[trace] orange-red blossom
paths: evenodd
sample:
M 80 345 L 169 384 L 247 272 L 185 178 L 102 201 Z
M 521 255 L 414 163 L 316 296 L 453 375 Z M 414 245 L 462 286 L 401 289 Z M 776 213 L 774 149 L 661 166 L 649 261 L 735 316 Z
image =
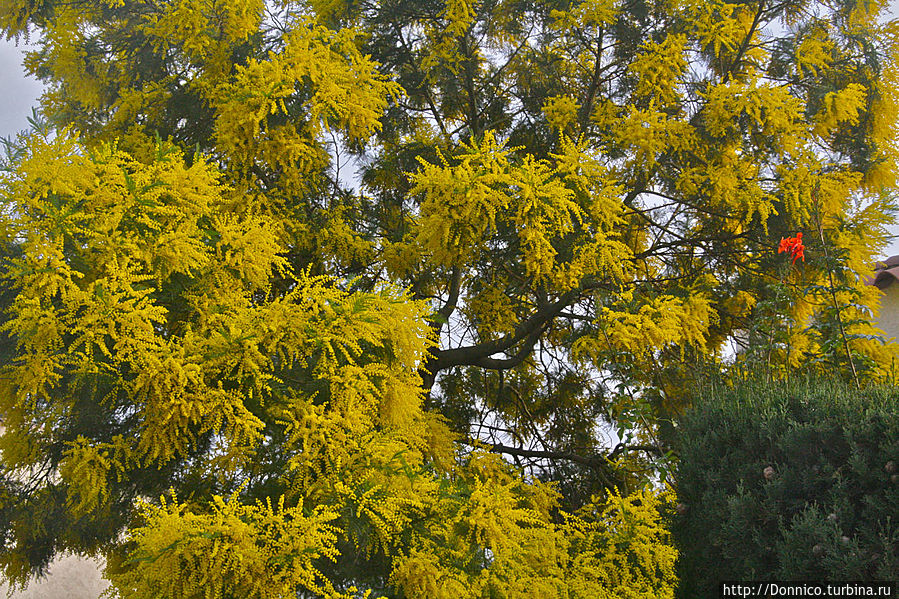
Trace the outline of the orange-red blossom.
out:
M 804 252 L 805 248 L 802 242 L 802 234 L 800 231 L 794 238 L 782 238 L 778 249 L 778 253 L 787 252 L 792 256 L 792 264 L 795 264 L 796 260 L 800 258 L 804 261 Z

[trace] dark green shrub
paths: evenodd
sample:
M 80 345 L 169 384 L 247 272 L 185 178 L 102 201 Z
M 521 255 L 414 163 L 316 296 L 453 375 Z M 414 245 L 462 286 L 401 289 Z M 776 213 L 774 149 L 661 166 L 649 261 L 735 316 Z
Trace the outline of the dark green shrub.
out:
M 680 598 L 717 597 L 719 582 L 743 580 L 826 581 L 879 581 L 899 579 L 899 388 L 857 390 L 832 382 L 777 384 L 747 383 L 736 389 L 712 388 L 703 393 L 696 406 L 679 420 L 676 445 L 679 456 L 677 484 L 680 505 L 672 527 L 679 551 Z

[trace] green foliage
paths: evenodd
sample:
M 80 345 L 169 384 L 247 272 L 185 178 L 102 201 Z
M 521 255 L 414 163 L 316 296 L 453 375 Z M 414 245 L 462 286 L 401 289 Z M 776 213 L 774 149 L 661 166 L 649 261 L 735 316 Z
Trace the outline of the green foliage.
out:
M 895 389 L 874 387 L 858 391 L 844 383 L 818 380 L 777 384 L 746 381 L 732 387 L 707 387 L 696 407 L 681 418 L 677 436 L 679 513 L 672 526 L 679 550 L 679 597 L 712 597 L 721 580 L 892 580 L 899 566 L 899 425 L 899 394 Z

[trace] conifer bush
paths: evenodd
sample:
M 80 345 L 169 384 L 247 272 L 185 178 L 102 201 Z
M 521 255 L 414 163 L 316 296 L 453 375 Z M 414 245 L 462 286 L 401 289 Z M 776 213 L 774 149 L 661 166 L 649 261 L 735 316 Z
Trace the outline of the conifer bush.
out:
M 715 597 L 721 581 L 754 580 L 802 581 L 893 580 L 899 569 L 899 392 L 894 388 L 872 388 L 859 391 L 834 381 L 810 380 L 802 382 L 771 384 L 751 382 L 729 388 L 710 388 L 680 421 L 677 441 L 680 458 L 677 475 L 680 504 L 672 528 L 679 550 L 680 597 Z

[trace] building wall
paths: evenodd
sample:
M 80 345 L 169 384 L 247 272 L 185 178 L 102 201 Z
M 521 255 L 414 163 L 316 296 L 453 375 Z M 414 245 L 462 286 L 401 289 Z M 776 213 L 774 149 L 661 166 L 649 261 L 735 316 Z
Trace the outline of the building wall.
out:
M 899 283 L 895 282 L 883 289 L 878 317 L 874 319 L 875 324 L 884 331 L 886 340 L 890 341 L 892 337 L 894 342 L 899 342 Z
M 24 591 L 17 591 L 11 595 L 12 599 L 97 599 L 104 590 L 108 587 L 108 583 L 101 577 L 102 565 L 100 561 L 74 556 L 64 556 L 51 564 L 47 577 L 32 582 Z M 0 583 L 0 597 L 5 597 L 8 591 L 8 586 Z

